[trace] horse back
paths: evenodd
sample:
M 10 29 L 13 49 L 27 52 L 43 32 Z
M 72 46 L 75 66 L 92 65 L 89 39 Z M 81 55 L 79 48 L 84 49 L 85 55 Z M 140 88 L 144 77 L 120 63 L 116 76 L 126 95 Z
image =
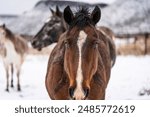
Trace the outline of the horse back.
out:
M 106 87 L 108 82 L 109 82 L 111 72 L 111 68 L 112 66 L 115 62 L 116 56 L 116 52 L 115 45 L 113 41 L 113 40 L 109 34 L 110 33 L 105 32 L 105 33 L 100 30 L 97 30 L 97 32 L 99 36 L 99 47 L 98 45 L 99 49 L 98 48 L 99 52 L 100 58 L 99 60 L 97 74 L 98 74 L 100 75 L 96 75 L 100 77 L 99 79 L 99 81 L 101 81 L 100 79 L 103 78 L 105 78 L 102 81 L 104 82 L 99 84 L 107 84 L 103 87 Z
M 111 63 L 112 67 L 114 66 L 116 59 L 116 49 L 114 41 L 115 37 L 115 36 L 112 30 L 106 27 L 102 26 L 98 28 L 99 32 L 103 34 L 105 37 L 105 41 L 106 39 L 109 47 L 109 51 L 111 59 Z

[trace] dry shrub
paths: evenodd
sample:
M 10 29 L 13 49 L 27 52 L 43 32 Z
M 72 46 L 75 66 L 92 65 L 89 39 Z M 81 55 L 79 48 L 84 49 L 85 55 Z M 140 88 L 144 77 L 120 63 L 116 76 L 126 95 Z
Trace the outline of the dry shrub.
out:
M 143 39 L 139 39 L 136 43 L 130 43 L 122 45 L 120 45 L 117 49 L 117 54 L 120 55 L 144 55 L 145 53 L 145 47 L 144 40 Z M 147 49 L 147 54 L 150 54 L 150 39 L 148 39 L 148 41 L 147 46 L 148 44 Z

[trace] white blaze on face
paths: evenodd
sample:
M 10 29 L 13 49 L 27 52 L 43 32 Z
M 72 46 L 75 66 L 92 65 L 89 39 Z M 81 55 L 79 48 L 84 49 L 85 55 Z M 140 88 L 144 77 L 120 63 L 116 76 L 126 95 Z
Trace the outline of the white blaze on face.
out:
M 77 72 L 76 79 L 77 86 L 75 90 L 74 95 L 73 97 L 77 100 L 80 100 L 84 98 L 85 97 L 82 87 L 83 76 L 82 72 L 82 68 L 81 63 L 82 65 L 81 56 L 81 51 L 84 43 L 85 43 L 87 36 L 87 35 L 84 31 L 80 31 L 79 36 L 77 43 L 79 51 L 79 60 Z

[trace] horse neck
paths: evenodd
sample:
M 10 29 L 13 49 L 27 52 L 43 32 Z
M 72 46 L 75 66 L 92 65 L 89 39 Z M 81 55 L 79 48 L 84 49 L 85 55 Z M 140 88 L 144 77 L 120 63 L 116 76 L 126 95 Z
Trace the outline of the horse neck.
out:
M 10 47 L 14 46 L 14 44 L 12 40 L 13 39 L 11 39 L 7 37 L 5 39 L 5 46 L 11 45 L 10 46 Z
M 8 29 L 6 29 L 6 34 L 5 38 L 6 42 L 5 40 L 6 47 L 7 45 L 11 45 L 9 46 L 12 47 L 14 46 L 15 48 L 15 35 Z
M 61 21 L 62 27 L 64 31 L 65 32 L 68 28 L 67 24 L 65 23 L 64 18 L 61 18 Z
M 8 51 L 12 51 L 8 49 L 12 48 L 10 49 L 12 49 L 13 52 L 13 50 L 17 53 L 21 55 L 22 55 L 26 52 L 28 48 L 26 42 L 25 44 L 24 40 L 22 40 L 20 36 L 15 36 L 14 34 L 14 38 L 9 39 L 11 38 L 5 39 L 7 40 L 6 43 L 6 48 Z

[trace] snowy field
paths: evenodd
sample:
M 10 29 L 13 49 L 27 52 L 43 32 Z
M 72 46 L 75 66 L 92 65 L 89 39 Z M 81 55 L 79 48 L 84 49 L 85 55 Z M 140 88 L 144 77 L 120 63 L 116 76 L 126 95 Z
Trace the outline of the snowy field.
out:
M 143 91 L 145 90 L 150 91 L 150 56 L 143 56 L 139 57 L 131 56 L 118 56 L 117 59 L 116 63 L 112 70 L 111 78 L 108 86 L 107 91 L 106 99 L 110 100 L 123 99 L 131 100 L 136 99 L 150 99 L 150 92 L 149 92 L 142 96 L 139 95 L 139 93 L 144 93 Z M 49 99 L 45 87 L 45 76 L 47 67 L 48 57 L 49 56 L 34 56 L 28 55 L 22 67 L 21 78 L 21 82 L 22 90 L 21 92 L 17 92 L 16 87 L 13 89 L 10 89 L 10 92 L 5 92 L 6 83 L 5 72 L 1 59 L 0 60 L 0 99 L 24 100 L 31 99 L 35 99 L 40 100 Z M 16 82 L 14 80 L 14 85 L 16 86 Z

